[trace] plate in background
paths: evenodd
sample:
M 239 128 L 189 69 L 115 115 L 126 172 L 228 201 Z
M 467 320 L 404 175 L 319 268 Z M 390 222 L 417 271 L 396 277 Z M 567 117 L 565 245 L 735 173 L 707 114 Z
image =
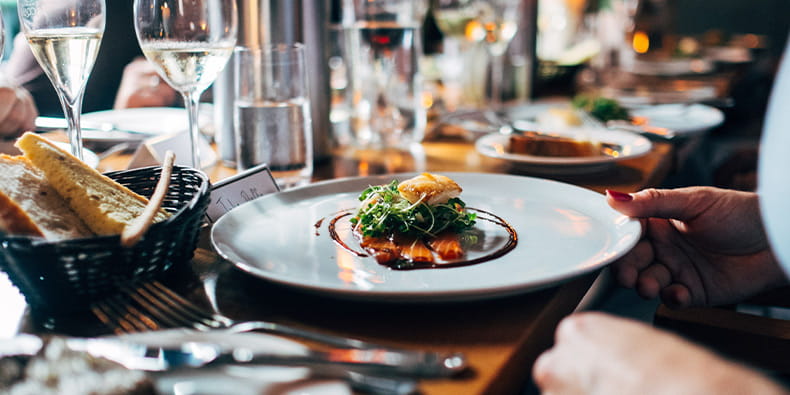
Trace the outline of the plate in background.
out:
M 85 141 L 109 142 L 118 142 L 140 140 L 149 137 L 180 132 L 188 129 L 188 117 L 185 108 L 163 107 L 148 107 L 144 108 L 137 108 L 101 111 L 82 114 L 81 123 L 85 126 L 97 127 L 111 125 L 119 131 L 109 131 L 91 130 L 87 129 L 83 131 L 83 137 Z M 199 116 L 199 127 L 204 134 L 213 134 L 213 105 L 201 102 Z M 137 133 L 127 133 L 122 131 L 131 131 Z
M 520 169 L 537 174 L 567 175 L 574 174 L 586 174 L 604 171 L 614 166 L 617 162 L 642 156 L 650 152 L 652 144 L 647 138 L 630 132 L 615 130 L 575 128 L 571 129 L 559 130 L 551 134 L 579 139 L 581 135 L 591 140 L 621 146 L 620 156 L 599 155 L 595 156 L 559 157 L 529 155 L 509 152 L 509 135 L 494 133 L 482 137 L 476 141 L 475 147 L 480 154 L 490 157 L 507 161 Z
M 725 118 L 722 111 L 714 107 L 701 104 L 666 104 L 662 105 L 646 106 L 632 109 L 630 111 L 633 116 L 646 118 L 647 122 L 650 126 L 666 128 L 674 131 L 676 136 L 690 136 L 704 133 L 722 124 Z

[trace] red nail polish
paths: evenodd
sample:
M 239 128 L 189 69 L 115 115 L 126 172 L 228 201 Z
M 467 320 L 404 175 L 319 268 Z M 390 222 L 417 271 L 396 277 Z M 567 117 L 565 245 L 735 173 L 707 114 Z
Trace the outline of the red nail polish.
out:
M 622 192 L 611 190 L 606 190 L 606 193 L 612 198 L 616 201 L 623 202 L 629 202 L 633 200 L 633 196 L 630 194 Z

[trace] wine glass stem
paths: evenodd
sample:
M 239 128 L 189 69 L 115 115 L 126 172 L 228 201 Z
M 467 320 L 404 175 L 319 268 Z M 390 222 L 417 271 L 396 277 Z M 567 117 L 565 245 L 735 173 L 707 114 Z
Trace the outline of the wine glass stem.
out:
M 199 169 L 201 168 L 200 163 L 199 134 L 198 115 L 199 101 L 201 92 L 194 91 L 182 92 L 188 114 L 190 139 L 192 158 L 192 167 Z
M 68 123 L 68 136 L 72 154 L 81 160 L 83 160 L 82 138 L 81 135 L 80 118 L 83 96 L 81 91 L 72 102 L 67 100 L 62 93 L 60 94 L 61 102 L 66 119 Z

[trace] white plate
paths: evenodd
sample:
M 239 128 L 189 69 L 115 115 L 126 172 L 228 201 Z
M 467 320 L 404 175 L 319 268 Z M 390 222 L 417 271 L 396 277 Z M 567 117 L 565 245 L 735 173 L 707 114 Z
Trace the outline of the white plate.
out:
M 186 110 L 182 108 L 162 107 L 147 107 L 93 112 L 83 114 L 81 118 L 83 125 L 98 125 L 108 123 L 113 125 L 120 130 L 127 130 L 142 133 L 135 134 L 93 131 L 87 129 L 83 131 L 85 141 L 98 141 L 117 142 L 135 140 L 140 140 L 146 137 L 175 133 L 188 129 L 188 116 Z M 199 128 L 204 131 L 212 128 L 213 110 L 211 105 L 201 103 L 199 113 Z
M 578 157 L 558 157 L 540 156 L 512 153 L 508 152 L 509 136 L 497 133 L 486 135 L 476 141 L 475 146 L 478 152 L 486 156 L 508 161 L 523 170 L 543 174 L 583 174 L 603 171 L 615 165 L 618 161 L 635 158 L 649 153 L 653 144 L 645 137 L 627 131 L 576 128 L 574 129 L 558 130 L 553 133 L 557 135 L 578 138 L 584 136 L 592 140 L 612 144 L 616 144 L 622 147 L 620 155 L 616 157 L 607 155 Z
M 632 115 L 647 118 L 648 125 L 674 130 L 677 136 L 688 136 L 700 134 L 708 131 L 720 125 L 724 122 L 724 115 L 721 110 L 707 105 L 697 104 L 666 104 L 664 105 L 647 106 L 630 110 Z
M 603 196 L 589 190 L 563 183 L 535 178 L 504 175 L 467 173 L 444 173 L 457 181 L 464 190 L 462 197 L 469 207 L 488 211 L 508 221 L 517 233 L 518 241 L 515 248 L 500 258 L 474 265 L 439 269 L 395 270 L 379 264 L 372 257 L 360 257 L 345 250 L 333 241 L 327 229 L 329 223 L 339 212 L 359 207 L 358 194 L 368 186 L 387 183 L 394 179 L 404 180 L 414 174 L 405 174 L 333 180 L 262 197 L 240 206 L 223 216 L 211 229 L 212 243 L 219 253 L 240 268 L 258 277 L 304 290 L 344 298 L 393 302 L 426 302 L 483 299 L 538 290 L 603 267 L 629 250 L 637 241 L 641 230 L 639 222 L 617 213 L 607 205 Z M 476 227 L 484 230 L 487 240 L 496 240 L 497 226 L 479 219 Z M 338 232 L 348 238 L 349 226 L 340 226 Z

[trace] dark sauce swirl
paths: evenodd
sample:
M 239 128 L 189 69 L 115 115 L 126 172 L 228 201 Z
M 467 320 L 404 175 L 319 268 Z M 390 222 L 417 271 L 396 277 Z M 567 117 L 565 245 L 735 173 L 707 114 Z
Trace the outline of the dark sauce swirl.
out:
M 478 215 L 476 220 L 482 220 L 492 223 L 505 229 L 508 234 L 508 240 L 498 248 L 482 256 L 471 259 L 462 259 L 450 261 L 430 262 L 417 262 L 405 260 L 398 260 L 384 264 L 394 270 L 438 269 L 467 266 L 481 263 L 496 259 L 506 254 L 515 248 L 518 241 L 518 237 L 514 228 L 504 219 L 492 213 L 482 210 L 468 207 L 465 209 L 483 214 L 484 216 Z M 345 217 L 350 216 L 355 210 L 351 209 L 338 212 L 330 221 L 328 227 L 329 234 L 333 241 L 347 251 L 359 257 L 370 257 L 368 253 L 351 247 L 340 237 L 336 229 L 338 221 Z M 316 230 L 321 227 L 325 218 L 321 218 L 315 225 Z

